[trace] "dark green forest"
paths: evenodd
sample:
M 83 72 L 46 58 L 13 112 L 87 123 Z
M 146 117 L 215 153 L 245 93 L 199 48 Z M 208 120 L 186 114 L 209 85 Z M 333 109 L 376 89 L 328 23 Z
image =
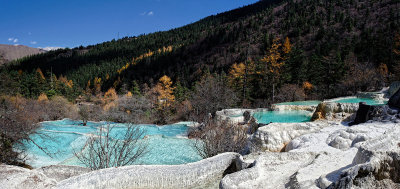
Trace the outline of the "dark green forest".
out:
M 106 91 L 110 88 L 115 88 L 118 93 L 124 93 L 153 86 L 164 75 L 171 77 L 174 84 L 179 83 L 176 94 L 177 98 L 185 98 L 184 94 L 177 95 L 192 88 L 206 74 L 217 74 L 227 78 L 227 84 L 236 91 L 240 99 L 237 106 L 260 106 L 279 101 L 309 99 L 321 99 L 353 94 L 358 91 L 378 90 L 392 81 L 400 79 L 400 60 L 398 52 L 400 44 L 400 0 L 264 0 L 251 5 L 208 17 L 189 25 L 167 31 L 123 38 L 85 47 L 58 50 L 23 58 L 1 68 L 0 79 L 0 93 L 12 95 L 19 94 L 28 98 L 36 98 L 43 92 L 49 96 L 62 95 L 73 101 L 80 95 L 88 91 Z M 272 48 L 278 44 L 277 50 L 285 55 L 280 59 L 279 78 L 271 69 L 270 63 L 261 60 L 272 55 Z M 235 84 L 232 70 L 235 63 L 245 65 L 243 73 Z M 286 52 L 284 48 L 286 40 L 290 41 L 290 51 Z M 297 95 L 299 90 L 306 95 Z M 284 96 L 293 93 L 293 98 Z M 251 71 L 250 64 L 255 66 Z

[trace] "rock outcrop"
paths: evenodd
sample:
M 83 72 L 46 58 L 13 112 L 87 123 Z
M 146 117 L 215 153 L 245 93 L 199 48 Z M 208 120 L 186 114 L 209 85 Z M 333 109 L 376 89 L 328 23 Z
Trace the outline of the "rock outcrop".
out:
M 357 98 L 362 98 L 373 99 L 378 101 L 382 101 L 385 100 L 385 94 L 382 92 L 360 92 L 356 94 Z
M 389 107 L 394 108 L 400 108 L 400 89 L 398 89 L 396 93 L 391 96 L 388 102 Z
M 400 88 L 400 81 L 396 81 L 396 82 L 391 83 L 387 91 L 387 96 L 385 97 L 389 98 L 395 94 Z
M 290 182 L 290 178 L 299 168 L 304 167 L 311 163 L 315 159 L 315 154 L 311 153 L 277 153 L 267 152 L 262 154 L 258 157 L 254 163 L 254 166 L 248 169 L 225 176 L 221 181 L 220 188 L 226 189 L 241 188 L 284 188 Z
M 374 106 L 368 105 L 366 103 L 362 102 L 359 103 L 359 108 L 356 113 L 356 116 L 353 122 L 352 122 L 348 125 L 354 125 L 362 123 L 364 123 L 369 120 L 370 120 L 370 117 L 372 110 L 373 112 Z
M 245 121 L 245 117 L 242 115 L 246 112 L 250 112 L 251 113 L 255 111 L 254 109 L 224 109 L 220 111 L 217 111 L 216 114 L 216 119 L 219 120 L 224 121 L 228 121 L 235 124 L 238 123 L 242 123 Z
M 251 137 L 251 142 L 250 146 L 251 152 L 264 151 L 268 151 L 277 152 L 284 151 L 285 147 L 289 142 L 295 138 L 305 134 L 311 133 L 321 129 L 324 124 L 308 122 L 306 123 L 272 123 L 266 126 L 260 127 L 258 129 Z
M 325 102 L 321 102 L 317 107 L 312 117 L 312 121 L 324 119 L 331 120 L 343 120 L 349 117 L 359 109 L 358 104 L 349 103 L 345 103 Z
M 400 131 L 398 126 L 386 131 L 383 135 L 367 141 L 359 147 L 357 154 L 353 161 L 354 166 L 346 170 L 342 173 L 341 178 L 330 186 L 329 188 L 400 188 Z
M 38 171 L 15 166 L 5 165 L 0 165 L 0 188 L 5 189 L 35 189 L 50 188 L 55 186 L 57 182 L 55 179 L 52 179 L 48 177 L 42 173 Z
M 350 126 L 362 123 L 374 121 L 383 122 L 389 122 L 400 123 L 400 117 L 399 110 L 390 108 L 389 106 L 385 105 L 372 106 L 364 103 L 360 103 L 359 105 L 359 109 L 356 114 L 355 120 L 349 123 Z

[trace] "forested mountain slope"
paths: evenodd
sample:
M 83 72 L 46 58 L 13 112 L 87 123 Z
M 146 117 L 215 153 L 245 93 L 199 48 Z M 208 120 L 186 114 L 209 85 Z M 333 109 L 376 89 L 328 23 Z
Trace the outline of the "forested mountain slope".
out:
M 14 63 L 3 72 L 2 78 L 13 78 L 7 83 L 2 82 L 4 86 L 17 86 L 15 92 L 28 97 L 35 97 L 52 87 L 48 84 L 46 88 L 36 83 L 49 83 L 51 72 L 58 78 L 63 75 L 64 84 L 73 83 L 73 90 L 58 90 L 63 94 L 69 93 L 78 94 L 86 88 L 93 88 L 100 85 L 103 92 L 113 86 L 116 90 L 131 89 L 136 83 L 150 85 L 164 75 L 168 75 L 175 81 L 179 80 L 182 85 L 189 88 L 206 72 L 233 74 L 231 67 L 235 63 L 244 62 L 246 73 L 232 87 L 243 93 L 242 97 L 250 100 L 271 98 L 273 91 L 287 87 L 289 91 L 291 86 L 301 86 L 305 83 L 312 86 L 308 92 L 310 98 L 323 98 L 346 94 L 359 90 L 368 90 L 399 77 L 399 56 L 396 52 L 399 47 L 396 36 L 400 33 L 400 0 L 265 0 L 251 5 L 206 18 L 189 25 L 168 31 L 133 37 L 127 37 L 95 45 L 70 49 L 63 49 L 29 57 Z M 271 50 L 276 45 L 277 49 L 282 52 L 284 45 L 289 40 L 290 51 L 280 59 L 279 77 L 270 68 L 267 61 L 262 61 L 263 58 L 273 54 Z M 254 63 L 256 70 L 269 70 L 270 72 L 253 71 L 258 79 L 251 79 L 248 72 Z M 38 80 L 38 70 L 41 74 Z M 41 81 L 40 77 L 47 78 Z

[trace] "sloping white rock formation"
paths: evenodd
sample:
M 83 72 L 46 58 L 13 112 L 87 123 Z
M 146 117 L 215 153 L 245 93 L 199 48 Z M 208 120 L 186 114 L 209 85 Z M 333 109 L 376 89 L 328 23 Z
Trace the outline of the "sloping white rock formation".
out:
M 76 189 L 83 188 L 87 189 L 108 188 L 188 188 L 201 187 L 207 185 L 217 184 L 222 177 L 225 171 L 233 164 L 236 168 L 240 170 L 242 165 L 240 160 L 241 156 L 236 153 L 224 153 L 198 162 L 181 165 L 136 165 L 113 168 L 109 168 L 91 172 L 67 179 L 59 182 L 55 188 L 67 188 Z
M 59 165 L 50 165 L 52 166 L 47 166 L 35 169 L 37 171 L 44 174 L 45 175 L 49 178 L 54 179 L 57 181 L 59 181 L 64 180 L 68 178 L 86 173 L 92 171 L 88 168 L 81 167 L 77 166 Z
M 354 166 L 344 171 L 340 179 L 330 186 L 330 188 L 400 188 L 400 132 L 399 125 L 390 129 L 380 136 L 369 140 L 361 144 L 353 161 Z
M 222 177 L 226 174 L 247 168 L 247 164 L 243 161 L 242 156 L 236 153 L 224 153 L 216 156 L 193 163 L 178 165 L 135 165 L 91 171 L 85 168 L 70 166 L 50 166 L 31 170 L 21 167 L 6 165 L 0 165 L 0 189 L 7 189 L 56 188 L 86 189 L 109 188 L 202 188 L 213 188 L 217 187 Z
M 304 167 L 311 163 L 315 157 L 315 154 L 311 153 L 277 153 L 267 152 L 260 155 L 256 160 L 253 167 L 226 176 L 222 179 L 220 184 L 220 188 L 285 188 L 285 186 L 289 184 L 291 175 L 293 175 L 300 167 Z
M 260 128 L 264 133 L 264 146 L 271 146 L 265 149 L 272 149 L 283 146 L 287 138 L 292 138 L 285 148 L 286 152 L 281 153 L 265 152 L 261 153 L 251 168 L 227 175 L 221 180 L 220 187 L 223 188 L 330 188 L 370 188 L 387 186 L 391 187 L 395 186 L 399 188 L 400 178 L 400 124 L 392 123 L 384 123 L 378 122 L 361 124 L 356 126 L 350 127 L 334 122 L 318 122 L 324 126 L 318 126 L 314 129 L 309 129 L 304 123 L 294 124 L 281 124 L 280 130 L 278 125 L 272 125 L 273 128 Z M 292 133 L 304 133 L 296 137 L 289 136 Z

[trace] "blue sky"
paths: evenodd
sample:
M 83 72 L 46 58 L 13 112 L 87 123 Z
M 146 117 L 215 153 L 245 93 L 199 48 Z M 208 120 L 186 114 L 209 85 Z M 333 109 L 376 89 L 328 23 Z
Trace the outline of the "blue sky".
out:
M 158 31 L 162 31 L 185 25 L 196 21 L 207 16 L 219 13 L 257 2 L 259 0 L 0 0 L 0 44 L 18 44 L 36 47 L 74 47 L 82 45 L 84 46 L 111 40 L 118 37 L 131 36 Z

